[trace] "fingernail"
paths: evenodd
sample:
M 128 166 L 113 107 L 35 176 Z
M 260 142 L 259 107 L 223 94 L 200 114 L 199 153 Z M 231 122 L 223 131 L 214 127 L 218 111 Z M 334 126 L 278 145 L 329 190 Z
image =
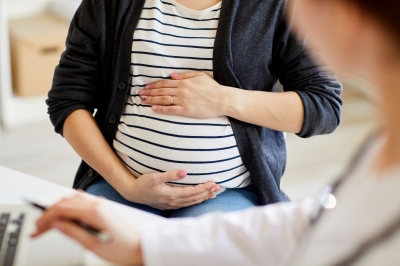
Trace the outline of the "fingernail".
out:
M 178 75 L 180 74 L 175 73 L 171 74 L 172 79 L 173 78 L 176 78 L 180 76 Z
M 143 90 L 139 90 L 138 94 L 140 95 L 144 95 L 145 93 L 145 91 Z
M 146 101 L 147 100 L 147 96 L 144 96 L 140 97 L 142 101 Z
M 146 85 L 144 88 L 145 89 L 149 89 L 150 87 L 150 85 Z
M 178 172 L 178 176 L 184 178 L 182 177 L 186 177 L 187 174 L 186 171 L 181 170 L 179 171 Z
M 210 191 L 211 190 L 215 188 L 219 186 L 216 184 L 214 184 L 214 185 L 210 187 Z
M 221 187 L 219 187 L 214 191 L 217 192 L 221 191 Z
M 151 109 L 153 110 L 157 110 L 159 108 L 156 106 L 152 106 Z
M 213 195 L 213 196 L 209 198 L 212 199 L 213 199 L 217 197 L 218 196 Z

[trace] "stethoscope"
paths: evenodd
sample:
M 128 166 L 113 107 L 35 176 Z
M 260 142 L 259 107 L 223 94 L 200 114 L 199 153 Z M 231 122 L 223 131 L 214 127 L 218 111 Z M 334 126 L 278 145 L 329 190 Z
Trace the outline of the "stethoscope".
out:
M 335 208 L 337 204 L 337 199 L 335 195 L 339 187 L 345 183 L 364 159 L 364 157 L 376 142 L 382 134 L 378 131 L 371 134 L 363 144 L 343 174 L 332 184 L 324 189 L 319 198 L 319 208 L 312 220 L 308 231 L 312 234 L 313 228 L 318 222 L 327 210 Z M 342 258 L 337 262 L 330 264 L 336 266 L 344 266 L 353 264 L 372 248 L 381 243 L 400 229 L 400 214 L 399 217 L 393 221 L 385 228 L 359 245 L 358 249 L 351 254 L 344 258 Z M 289 265 L 296 265 L 294 260 L 296 256 L 289 259 Z M 294 254 L 298 255 L 298 251 Z

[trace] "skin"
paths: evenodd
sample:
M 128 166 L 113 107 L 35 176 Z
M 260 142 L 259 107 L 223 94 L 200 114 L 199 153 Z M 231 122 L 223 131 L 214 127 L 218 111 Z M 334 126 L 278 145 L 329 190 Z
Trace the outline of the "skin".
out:
M 298 133 L 301 131 L 304 118 L 304 109 L 302 101 L 299 95 L 294 92 L 274 93 L 270 92 L 250 91 L 220 85 L 206 73 L 198 72 L 190 72 L 192 73 L 174 74 L 171 75 L 172 80 L 166 80 L 153 83 L 146 86 L 143 90 L 139 91 L 143 103 L 150 104 L 155 112 L 163 114 L 185 116 L 197 118 L 212 118 L 220 116 L 228 116 L 249 123 L 285 132 Z M 173 97 L 173 105 L 171 105 L 171 97 Z
M 213 6 L 222 1 L 220 0 L 204 0 L 200 1 L 186 0 L 176 0 L 174 1 L 188 8 L 196 10 L 203 10 Z
M 302 0 L 300 1 L 289 1 L 289 10 L 292 11 L 287 14 L 288 18 L 294 20 L 294 27 L 297 34 L 304 37 L 308 37 L 308 44 L 310 48 L 323 55 L 324 59 L 340 73 L 347 73 L 359 68 L 360 61 L 366 51 L 354 51 L 364 46 L 355 38 L 354 34 L 359 37 L 364 34 L 364 27 L 361 26 L 362 20 L 359 10 L 351 4 L 344 5 L 339 1 L 324 1 Z M 318 12 L 316 15 L 312 12 Z
M 391 159 L 384 159 L 381 165 L 382 169 L 388 170 L 395 166 L 400 166 L 400 144 L 398 140 L 400 124 L 398 116 L 400 109 L 398 104 L 400 83 L 398 76 L 400 72 L 400 53 L 398 41 L 393 39 L 390 33 L 374 19 L 358 8 L 346 1 L 338 0 L 323 1 L 319 0 L 290 1 L 289 15 L 294 18 L 296 32 L 301 35 L 306 33 L 311 47 L 320 52 L 326 60 L 340 73 L 354 72 L 354 68 L 360 70 L 375 81 L 379 88 L 378 94 L 386 104 L 381 111 L 383 120 L 388 138 L 387 145 L 391 149 L 386 149 L 382 156 Z M 103 199 L 92 199 L 85 195 L 77 195 L 59 203 L 44 213 L 37 223 L 37 236 L 52 228 L 56 228 L 75 239 L 100 256 L 115 262 L 128 265 L 143 265 L 143 259 L 141 253 L 140 239 L 136 229 L 127 225 L 122 232 L 118 219 L 109 215 L 109 211 Z M 82 221 L 103 230 L 111 232 L 115 241 L 109 244 L 100 244 L 94 241 L 92 237 L 70 223 L 71 219 Z M 86 207 L 91 216 L 81 210 Z M 127 237 L 128 232 L 133 236 Z M 206 78 L 201 76 L 201 80 Z

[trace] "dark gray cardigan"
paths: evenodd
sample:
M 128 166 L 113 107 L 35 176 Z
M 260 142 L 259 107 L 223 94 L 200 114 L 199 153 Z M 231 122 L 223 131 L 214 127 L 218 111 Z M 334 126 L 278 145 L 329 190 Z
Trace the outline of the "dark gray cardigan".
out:
M 333 132 L 339 124 L 341 117 L 341 85 L 333 75 L 323 72 L 317 67 L 306 53 L 301 42 L 294 38 L 284 18 L 285 0 L 223 0 L 218 30 L 215 43 L 213 64 L 215 80 L 223 85 L 250 90 L 273 91 L 278 78 L 283 85 L 285 91 L 294 91 L 299 94 L 304 104 L 305 113 L 304 124 L 299 136 L 306 137 Z M 52 88 L 47 96 L 48 112 L 57 132 L 62 134 L 64 120 L 75 110 L 84 109 L 94 112 L 97 108 L 95 118 L 99 127 L 110 146 L 115 136 L 122 111 L 129 91 L 131 50 L 133 34 L 142 10 L 145 0 L 83 0 L 71 24 L 66 44 L 67 48 L 63 54 L 55 72 Z M 242 159 L 250 173 L 256 190 L 263 204 L 278 202 L 288 199 L 279 187 L 286 163 L 286 149 L 283 133 L 273 130 L 230 119 Z M 74 188 L 84 188 L 100 176 L 83 161 L 75 177 Z

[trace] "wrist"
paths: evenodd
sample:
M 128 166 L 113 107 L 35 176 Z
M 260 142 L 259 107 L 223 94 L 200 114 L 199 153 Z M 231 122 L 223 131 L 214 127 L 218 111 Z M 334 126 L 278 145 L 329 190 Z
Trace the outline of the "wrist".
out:
M 237 117 L 238 112 L 240 112 L 239 108 L 241 105 L 241 100 L 243 97 L 242 93 L 243 95 L 244 90 L 232 87 L 224 86 L 221 85 L 220 92 L 221 90 L 221 97 L 219 97 L 219 102 L 218 107 L 219 105 L 221 115 L 226 116 L 233 117 Z
M 127 169 L 123 169 L 123 171 L 119 171 L 112 173 L 111 179 L 111 183 L 109 180 L 109 182 L 116 191 L 123 197 L 132 201 L 132 196 L 136 193 L 133 193 L 135 187 L 136 179 Z

